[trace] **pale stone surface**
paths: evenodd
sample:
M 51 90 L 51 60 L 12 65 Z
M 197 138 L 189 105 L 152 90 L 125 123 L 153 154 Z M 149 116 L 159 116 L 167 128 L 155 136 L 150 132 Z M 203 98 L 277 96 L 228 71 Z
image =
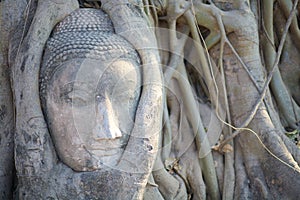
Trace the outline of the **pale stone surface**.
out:
M 138 55 L 129 43 L 114 33 L 112 25 L 107 15 L 100 10 L 92 9 L 78 9 L 58 24 L 46 47 L 41 75 L 41 94 L 43 108 L 49 125 L 51 135 L 59 157 L 63 162 L 76 171 L 93 171 L 108 166 L 113 167 L 119 162 L 133 127 L 135 114 L 141 90 L 141 73 Z

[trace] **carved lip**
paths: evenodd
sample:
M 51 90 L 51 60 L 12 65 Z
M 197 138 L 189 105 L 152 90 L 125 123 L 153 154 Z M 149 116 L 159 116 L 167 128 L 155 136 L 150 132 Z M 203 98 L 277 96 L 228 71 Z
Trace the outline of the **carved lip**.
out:
M 121 136 L 116 136 L 118 137 L 111 138 L 107 138 L 97 137 L 93 139 L 100 142 L 106 140 L 111 140 L 109 141 L 113 140 L 117 140 L 121 138 Z

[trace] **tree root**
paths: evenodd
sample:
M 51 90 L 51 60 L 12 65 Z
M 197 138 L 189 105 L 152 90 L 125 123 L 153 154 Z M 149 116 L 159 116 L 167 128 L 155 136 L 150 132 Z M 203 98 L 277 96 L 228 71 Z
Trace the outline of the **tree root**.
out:
M 243 162 L 236 158 L 235 169 L 237 173 L 241 174 L 243 178 L 236 177 L 237 185 L 235 194 L 235 198 L 241 198 L 245 197 L 252 198 L 277 198 L 281 197 L 280 192 L 276 191 L 276 187 L 289 187 L 287 182 L 281 183 L 275 181 L 276 174 L 289 174 L 293 169 L 293 175 L 299 176 L 299 167 L 291 153 L 288 153 L 288 149 L 280 138 L 278 137 L 279 133 L 275 128 L 266 111 L 265 107 L 261 102 L 267 92 L 275 67 L 277 67 L 285 39 L 285 35 L 281 40 L 275 62 L 269 75 L 268 76 L 261 93 L 255 93 L 255 87 L 244 84 L 250 81 L 247 73 L 241 65 L 236 63 L 232 59 L 233 54 L 230 48 L 226 49 L 225 65 L 226 75 L 229 90 L 229 100 L 231 104 L 231 111 L 233 122 L 236 126 L 242 124 L 249 119 L 249 124 L 245 127 L 249 127 L 248 131 L 252 131 L 253 134 L 243 134 L 234 140 L 239 142 L 235 146 L 236 154 L 242 152 L 240 158 Z M 237 52 L 244 52 L 243 57 L 245 63 L 250 63 L 252 73 L 263 74 L 263 69 L 260 62 L 258 50 L 258 45 L 250 39 L 251 32 L 249 30 L 254 27 L 250 27 L 246 24 L 230 36 L 242 38 L 241 40 L 232 42 L 238 47 Z M 250 118 L 240 113 L 252 113 L 253 106 L 258 104 L 262 105 L 258 105 L 256 110 Z M 258 56 L 257 62 L 253 63 L 252 57 L 247 57 L 249 54 Z M 295 198 L 297 193 L 285 193 L 286 197 Z M 293 181 L 299 182 L 297 178 L 293 178 Z M 288 23 L 285 32 L 286 36 L 288 29 Z M 254 20 L 251 15 L 248 20 Z M 262 82 L 263 75 L 258 81 Z M 254 39 L 258 40 L 258 34 Z M 246 184 L 249 180 L 251 184 Z M 272 168 L 276 165 L 276 169 Z M 259 139 L 259 144 L 256 140 Z M 238 169 L 242 170 L 239 173 Z M 234 106 L 232 103 L 236 103 Z M 241 41 L 246 40 L 246 42 Z
M 235 181 L 234 160 L 234 154 L 233 156 L 234 146 L 232 141 L 228 143 L 232 148 L 233 150 L 230 152 L 226 152 L 224 157 L 225 157 L 224 181 L 223 186 L 223 193 L 222 198 L 225 199 L 233 199 L 234 193 Z M 216 15 L 217 20 L 220 30 L 221 34 L 220 49 L 219 63 L 219 67 L 221 74 L 224 95 L 224 99 L 226 111 L 227 122 L 231 125 L 231 119 L 229 107 L 227 96 L 227 92 L 225 76 L 223 68 L 223 59 L 224 47 L 225 43 L 229 43 L 231 48 L 232 46 L 226 36 L 226 34 L 224 26 L 220 15 Z M 228 128 L 224 130 L 226 137 L 230 137 L 232 134 L 232 130 L 230 127 L 226 127 Z
M 282 80 L 278 67 L 274 71 L 270 86 L 275 98 L 280 111 L 285 119 L 285 120 L 290 128 L 297 129 L 297 118 L 300 114 L 300 108 L 297 106 L 287 90 Z M 264 58 L 267 70 L 271 70 L 271 67 L 275 61 L 276 57 L 276 53 L 274 47 L 273 21 L 273 1 L 263 1 L 263 22 L 268 40 L 263 43 Z
M 274 71 L 275 72 L 277 68 L 278 70 L 278 65 L 283 48 L 286 36 L 290 25 L 292 20 L 292 18 L 295 13 L 298 0 L 296 0 L 291 14 L 286 24 L 283 36 L 282 37 L 278 49 L 274 63 L 265 83 L 262 91 L 260 95 L 260 97 L 256 102 L 251 112 L 251 113 L 246 120 L 242 123 L 241 128 L 237 128 L 231 127 L 233 128 L 237 130 L 237 131 L 233 133 L 231 137 L 224 140 L 220 146 L 220 148 L 224 146 L 227 142 L 231 140 L 235 137 L 243 130 L 248 130 L 243 128 L 243 127 L 247 127 L 253 118 L 263 99 L 266 94 L 268 87 L 272 79 Z
M 292 35 L 294 38 L 294 42 L 296 43 L 296 47 L 300 50 L 300 32 L 297 17 L 298 16 L 294 15 L 291 24 L 291 31 Z M 293 10 L 293 2 L 290 0 L 279 0 L 278 2 L 280 7 L 281 7 L 283 11 L 286 18 L 288 19 L 292 10 Z M 296 3 L 295 1 L 294 4 Z
M 200 162 L 202 166 L 203 173 L 210 194 L 213 199 L 219 199 L 219 192 L 217 180 L 214 168 L 213 161 L 211 153 L 210 146 L 206 138 L 206 134 L 200 117 L 197 108 L 190 86 L 186 82 L 188 79 L 184 66 L 182 58 L 178 59 L 177 53 L 182 53 L 186 38 L 183 38 L 179 44 L 176 34 L 176 21 L 179 16 L 182 15 L 189 6 L 188 5 L 182 6 L 182 9 L 175 9 L 171 6 L 174 6 L 171 0 L 169 7 L 167 19 L 169 23 L 170 33 L 170 49 L 173 54 L 169 63 L 171 68 L 166 71 L 165 75 L 167 84 L 172 77 L 174 72 L 174 68 L 179 67 L 178 71 L 180 75 L 175 77 L 177 80 L 182 93 L 184 98 L 184 104 L 187 109 L 188 115 L 187 113 L 188 119 L 191 123 L 193 130 L 195 134 L 196 142 L 199 153 L 200 158 Z M 192 16 L 190 12 L 186 11 L 190 14 L 184 14 L 185 16 L 190 15 L 186 18 L 193 24 L 188 24 L 192 29 L 195 28 L 194 20 L 191 20 L 190 16 Z M 194 36 L 197 35 L 198 37 L 198 33 L 194 31 Z M 200 155 L 200 152 L 204 153 L 204 155 Z M 200 42 L 199 37 L 197 42 Z M 203 51 L 202 52 L 202 56 L 204 56 Z M 207 70 L 206 73 L 210 73 Z M 208 70 L 208 66 L 206 69 Z

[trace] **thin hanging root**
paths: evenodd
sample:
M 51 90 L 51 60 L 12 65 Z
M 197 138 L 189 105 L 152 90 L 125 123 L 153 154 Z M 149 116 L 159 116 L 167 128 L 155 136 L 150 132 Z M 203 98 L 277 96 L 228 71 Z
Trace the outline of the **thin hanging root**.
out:
M 220 120 L 224 123 L 231 128 L 236 129 L 236 128 L 232 126 L 230 114 L 228 101 L 227 96 L 227 91 L 226 86 L 225 77 L 223 69 L 223 59 L 224 47 L 225 43 L 227 43 L 233 51 L 234 54 L 236 52 L 234 48 L 232 46 L 226 35 L 225 29 L 220 15 L 215 13 L 216 14 L 214 14 L 217 20 L 221 34 L 220 53 L 219 63 L 220 71 L 221 69 L 223 87 L 225 100 L 225 105 L 226 109 L 227 117 L 228 122 L 223 121 L 219 115 L 217 115 L 219 119 Z M 241 60 L 241 63 L 251 78 L 252 77 L 246 66 L 244 64 L 239 55 L 235 54 L 237 58 Z M 257 108 L 254 113 L 248 118 L 248 125 L 253 118 L 255 113 L 256 113 Z M 221 143 L 219 147 L 219 151 L 223 152 L 222 151 L 223 148 L 226 143 Z M 230 128 L 230 136 L 224 141 L 230 141 L 229 138 L 231 138 L 233 135 L 232 136 L 232 131 Z M 255 83 L 257 82 L 252 79 L 251 80 Z M 260 105 L 259 103 L 258 107 Z
M 166 84 L 168 83 L 173 76 L 175 70 L 179 65 L 179 69 L 180 76 L 175 78 L 179 81 L 178 82 L 179 86 L 183 95 L 185 107 L 187 108 L 188 112 L 187 118 L 191 122 L 193 130 L 194 131 L 196 140 L 195 141 L 199 152 L 201 151 L 208 152 L 204 158 L 200 158 L 200 161 L 202 168 L 205 180 L 206 180 L 208 189 L 210 194 L 213 199 L 219 199 L 219 192 L 217 179 L 210 147 L 207 140 L 204 139 L 206 136 L 205 132 L 197 107 L 190 85 L 187 85 L 188 78 L 184 67 L 182 53 L 183 53 L 183 49 L 187 39 L 187 36 L 185 36 L 188 32 L 178 39 L 176 35 L 176 20 L 169 21 L 170 35 L 170 44 L 172 55 L 169 63 L 169 67 L 165 73 Z M 166 111 L 163 112 L 166 114 Z
M 234 158 L 233 154 L 234 149 L 233 152 L 225 153 L 225 162 L 224 177 L 223 190 L 223 194 L 222 196 L 224 200 L 234 199 L 233 198 L 234 194 L 235 182 Z M 221 34 L 220 49 L 219 63 L 219 67 L 222 79 L 223 90 L 224 94 L 224 99 L 226 111 L 226 115 L 228 123 L 231 124 L 231 119 L 228 101 L 227 96 L 227 92 L 225 76 L 223 68 L 223 60 L 224 46 L 227 38 L 224 26 L 222 22 L 221 17 L 220 15 L 216 15 L 219 26 Z M 229 137 L 232 135 L 232 130 L 229 126 L 228 129 L 228 133 L 225 135 Z M 228 143 L 234 148 L 233 142 L 231 141 Z
M 255 115 L 258 108 L 266 93 L 267 88 L 268 90 L 268 85 L 265 85 L 262 92 L 260 97 L 257 101 L 249 116 L 248 117 L 240 127 L 241 127 L 243 128 L 238 128 L 233 126 L 229 123 L 225 122 L 221 119 L 219 118 L 221 121 L 230 127 L 236 130 L 232 135 L 232 136 L 226 139 L 220 144 L 219 148 L 221 151 L 225 144 L 239 134 L 240 131 L 245 130 L 250 130 L 242 127 L 246 127 L 247 127 L 252 120 Z M 217 19 L 219 27 L 221 31 L 221 34 L 225 44 L 226 43 L 227 43 L 248 74 L 250 78 L 255 85 L 259 92 L 261 91 L 252 75 L 245 64 L 241 59 L 234 48 L 231 44 L 227 37 L 225 32 L 224 25 L 221 19 L 221 16 L 218 11 L 219 11 L 217 7 L 212 4 L 212 12 L 215 16 Z M 270 75 L 273 75 L 275 68 L 274 70 L 275 64 L 272 71 L 271 69 Z M 268 78 L 272 79 L 272 76 Z
M 216 114 L 218 118 L 222 123 L 226 124 L 226 123 L 219 114 L 218 112 L 219 110 L 219 91 L 218 87 L 213 71 L 212 64 L 210 60 L 211 59 L 208 59 L 209 69 L 211 70 L 211 74 L 213 85 L 215 89 L 215 93 L 213 92 L 210 94 L 212 98 L 212 99 L 216 99 L 216 104 L 215 102 L 216 110 Z M 194 5 L 193 3 L 191 8 L 193 13 L 192 13 L 194 17 L 195 23 L 197 25 L 197 29 L 198 33 L 201 37 L 201 38 L 204 43 L 205 48 L 207 57 L 210 57 L 208 50 L 208 48 L 205 43 L 200 31 L 199 27 L 198 26 L 199 24 L 197 20 L 195 10 Z M 220 41 L 221 39 L 221 35 L 218 31 L 219 39 Z M 224 47 L 224 40 L 222 41 L 223 45 L 223 49 Z M 225 85 L 225 81 L 223 81 L 223 85 Z M 212 12 L 210 7 L 210 11 L 208 12 Z M 220 55 L 223 55 L 223 53 L 220 53 Z M 204 11 L 207 12 L 207 9 Z M 206 64 L 205 62 L 204 64 Z M 225 96 L 226 98 L 226 95 Z M 228 113 L 228 110 L 227 111 Z
M 221 14 L 218 11 L 220 10 L 213 4 L 211 4 L 214 16 L 216 17 L 219 27 L 219 28 L 221 32 L 221 37 L 223 40 L 225 45 L 225 42 L 230 48 L 236 57 L 247 73 L 253 83 L 257 89 L 258 92 L 262 91 L 261 90 L 257 83 L 255 79 L 249 71 L 248 68 L 244 62 L 236 51 L 227 37 L 225 30 L 224 25 L 221 18 Z
M 219 67 L 221 72 L 222 78 L 222 83 L 224 92 L 224 96 L 226 111 L 227 119 L 229 124 L 231 124 L 231 119 L 229 107 L 227 96 L 227 92 L 226 85 L 225 76 L 223 68 L 223 62 L 224 46 L 226 42 L 228 42 L 226 35 L 225 29 L 220 15 L 216 15 L 217 19 L 221 33 L 220 53 L 219 62 Z M 230 135 L 231 133 L 231 128 L 230 130 Z
M 188 10 L 184 15 L 191 30 L 192 36 L 195 41 L 195 47 L 198 53 L 200 62 L 204 75 L 204 76 L 206 83 L 210 83 L 212 80 L 214 83 L 214 85 L 216 88 L 217 91 L 219 89 L 215 86 L 217 85 L 214 79 L 213 80 L 214 74 L 213 76 L 213 71 L 209 58 L 207 61 L 207 56 L 208 58 L 209 54 L 205 55 L 204 50 L 201 45 L 201 41 L 199 36 L 199 32 L 197 28 L 199 26 L 198 25 L 195 20 L 194 15 L 191 10 Z M 212 99 L 216 99 L 217 97 L 213 92 L 211 97 Z M 209 90 L 213 90 L 210 88 L 209 88 Z M 207 86 L 210 87 L 209 85 Z
M 288 19 L 279 45 L 278 50 L 276 54 L 276 58 L 271 71 L 270 71 L 260 96 L 256 102 L 251 112 L 251 113 L 241 126 L 240 127 L 242 128 L 237 128 L 227 123 L 226 124 L 232 128 L 236 130 L 232 135 L 232 136 L 224 140 L 219 146 L 221 150 L 224 146 L 226 144 L 233 139 L 242 131 L 249 131 L 255 135 L 265 150 L 276 159 L 287 166 L 299 172 L 299 170 L 279 158 L 268 149 L 261 140 L 257 133 L 252 130 L 248 128 L 243 128 L 248 126 L 251 121 L 256 113 L 256 112 L 266 93 L 270 83 L 273 76 L 274 71 L 277 69 L 280 58 L 288 31 L 292 21 L 294 14 L 295 16 L 297 5 L 299 0 L 295 0 L 293 8 L 290 15 Z
M 229 46 L 236 57 L 246 71 L 251 80 L 259 92 L 261 92 L 261 90 L 257 83 L 255 79 L 249 71 L 246 65 L 243 61 L 230 42 L 227 37 L 225 32 L 224 25 L 221 18 L 222 14 L 222 11 L 211 2 L 212 3 L 208 6 L 206 5 L 204 9 L 200 11 L 206 12 L 206 14 L 213 16 L 217 19 L 217 23 L 219 27 L 220 31 L 222 28 L 224 31 L 220 33 L 212 31 L 214 35 L 209 38 L 209 40 L 214 40 L 213 44 L 212 46 L 214 45 L 216 41 L 220 41 L 218 40 L 223 37 L 223 39 L 228 45 Z M 192 3 L 192 8 L 193 14 L 194 16 L 196 15 L 195 11 L 194 6 Z M 200 4 L 198 5 L 204 7 L 204 5 Z M 197 23 L 198 24 L 197 20 L 195 18 L 195 20 Z M 210 46 L 206 48 L 211 48 L 211 46 Z
M 171 79 L 176 68 L 179 66 L 179 70 L 180 76 L 176 77 L 178 81 L 179 86 L 184 98 L 183 102 L 188 111 L 187 118 L 191 122 L 194 133 L 195 133 L 196 143 L 199 152 L 207 152 L 203 158 L 200 158 L 200 162 L 202 167 L 204 178 L 206 181 L 209 192 L 212 199 L 219 199 L 220 196 L 219 191 L 217 179 L 212 156 L 210 146 L 206 139 L 206 135 L 197 107 L 190 85 L 187 85 L 188 78 L 184 66 L 182 55 L 183 49 L 186 42 L 187 37 L 183 36 L 182 38 L 178 39 L 176 35 L 176 19 L 169 21 L 170 35 L 170 42 L 171 52 L 173 53 L 169 64 L 170 68 L 167 70 L 165 75 L 167 83 Z M 192 25 L 195 26 L 195 24 Z
M 298 16 L 294 15 L 291 24 L 291 32 L 294 37 L 295 37 L 294 41 L 296 44 L 297 49 L 300 50 L 300 32 L 297 17 Z M 279 0 L 278 2 L 280 7 L 281 7 L 284 12 L 285 17 L 288 18 L 290 13 L 291 13 L 292 8 L 293 4 L 294 3 L 290 0 Z
M 253 130 L 246 128 L 236 128 L 231 125 L 231 124 L 226 122 L 219 118 L 222 122 L 226 124 L 230 127 L 238 131 L 245 130 L 247 130 L 251 132 L 256 136 L 263 147 L 266 151 L 270 153 L 270 155 L 271 155 L 282 163 L 295 170 L 297 170 L 296 168 L 285 162 L 279 158 L 268 149 L 263 143 L 259 137 L 257 133 L 256 134 Z M 249 117 L 244 123 L 244 124 L 248 126 L 248 125 L 253 118 L 260 104 L 260 103 L 264 97 L 270 81 L 271 77 L 270 75 L 268 81 L 263 90 L 263 92 L 260 99 L 259 100 L 256 104 L 256 107 L 254 107 L 253 111 Z M 233 51 L 238 59 L 240 59 L 240 56 L 237 54 L 235 50 L 232 46 L 228 40 L 227 39 L 227 43 Z M 251 78 L 251 74 L 248 71 L 246 65 L 240 60 L 240 61 L 245 69 L 248 73 Z M 232 136 L 225 140 L 225 141 L 229 142 L 230 141 L 234 138 L 236 133 L 235 132 Z M 221 143 L 220 148 L 218 149 L 223 149 L 223 148 L 226 143 Z M 224 197 L 230 198 L 230 194 L 226 194 L 225 192 Z M 232 171 L 227 171 L 228 174 L 232 173 L 230 172 Z M 224 33 L 225 37 L 226 39 L 226 35 Z M 252 81 L 254 80 L 252 77 Z M 254 83 L 255 84 L 256 84 L 255 80 Z M 283 47 L 283 46 L 284 45 L 280 46 Z M 281 56 L 277 57 L 279 58 Z M 257 85 L 256 88 L 258 88 Z M 281 53 L 278 54 L 280 55 Z M 244 127 L 246 126 L 241 126 Z M 229 169 L 231 168 L 226 168 Z
M 182 55 L 184 47 L 185 44 L 188 37 L 187 37 L 189 30 L 190 29 L 186 29 L 186 31 L 179 40 L 176 35 L 176 19 L 169 21 L 170 39 L 170 50 L 172 54 L 171 57 L 168 67 L 164 73 L 164 77 L 165 85 L 168 86 L 171 79 L 172 79 L 173 75 L 177 68 L 180 57 L 180 56 L 177 55 Z M 166 90 L 164 90 L 165 101 L 164 104 L 164 121 L 166 125 L 166 132 L 164 135 L 164 141 L 162 154 L 162 158 L 165 159 L 167 158 L 171 151 L 171 147 L 170 143 L 172 138 L 171 131 L 169 115 L 167 107 L 166 96 Z
M 271 82 L 270 86 L 275 98 L 275 99 L 280 111 L 284 117 L 290 127 L 297 130 L 296 122 L 297 118 L 300 114 L 300 110 L 298 106 L 293 109 L 294 100 L 290 96 L 290 95 L 285 86 L 280 73 L 278 67 L 274 72 Z M 265 34 L 269 40 L 264 42 L 263 43 L 263 49 L 265 60 L 266 67 L 269 71 L 275 60 L 276 53 L 274 48 L 273 18 L 273 1 L 264 1 L 263 8 L 263 23 L 265 30 Z
M 170 43 L 170 50 L 172 54 L 171 55 L 170 61 L 166 70 L 164 74 L 165 79 L 165 84 L 168 85 L 173 76 L 173 75 L 176 70 L 178 66 L 179 60 L 182 59 L 183 50 L 188 37 L 189 30 L 189 26 L 185 31 L 187 31 L 183 33 L 181 38 L 178 39 L 176 35 L 176 20 L 175 22 L 171 22 L 169 23 Z
M 221 19 L 221 15 L 218 8 L 215 5 L 211 4 L 212 6 L 210 11 L 216 18 L 218 22 L 219 28 L 220 30 L 224 30 L 222 31 L 221 32 L 222 36 L 221 38 L 223 41 L 223 47 L 222 49 L 224 49 L 224 44 L 227 43 L 232 50 L 235 55 L 239 60 L 247 72 L 250 77 L 252 81 L 256 86 L 257 88 L 256 82 L 252 76 L 252 75 L 248 70 L 248 69 L 237 53 L 234 48 L 231 44 L 226 35 L 224 25 Z M 231 123 L 228 123 L 221 119 L 217 112 L 217 116 L 222 122 L 223 123 L 230 127 L 234 129 L 239 129 L 231 125 Z M 218 88 L 215 82 L 216 81 L 214 81 L 217 93 L 218 93 Z M 256 112 L 256 110 L 252 117 L 250 117 L 249 122 L 253 119 L 253 117 Z M 206 63 L 201 62 L 204 64 L 204 68 L 207 66 Z M 223 50 L 220 52 L 223 56 Z M 218 94 L 216 98 L 218 101 Z M 187 20 L 189 24 L 189 22 L 191 20 Z M 233 134 L 232 136 L 227 139 L 232 138 Z M 209 73 L 206 73 L 205 76 L 206 78 L 206 75 Z M 193 30 L 192 28 L 192 32 L 193 34 Z M 221 151 L 222 148 L 220 148 Z M 190 17 L 192 16 L 187 16 Z M 222 142 L 221 144 L 223 144 Z M 221 145 L 219 146 L 221 147 Z M 224 82 L 223 83 L 224 85 Z M 228 106 L 228 103 L 227 104 Z
M 200 159 L 201 167 L 203 171 L 204 178 L 207 183 L 208 191 L 212 199 L 219 199 L 220 195 L 219 190 L 217 178 L 209 143 L 206 139 L 206 135 L 201 119 L 197 110 L 197 106 L 192 93 L 190 86 L 188 87 L 185 82 L 181 77 L 187 77 L 185 68 L 183 62 L 179 68 L 179 70 L 181 75 L 182 76 L 178 78 L 178 82 L 182 81 L 181 82 L 180 86 L 185 88 L 181 88 L 182 93 L 183 91 L 184 102 L 186 105 L 188 113 L 188 118 L 192 125 L 193 129 L 196 134 L 196 142 L 198 149 L 208 153 L 206 156 Z M 202 48 L 200 39 L 197 28 L 196 29 L 197 24 L 195 23 L 194 16 L 191 10 L 188 10 L 184 15 L 186 19 L 191 30 L 192 35 L 194 40 L 196 41 L 195 45 L 198 52 L 203 69 L 205 78 L 211 77 L 210 69 L 205 56 L 203 48 Z M 201 144 L 201 146 L 197 145 Z
M 217 27 L 216 24 L 217 24 L 215 20 L 211 14 L 211 9 L 209 5 L 205 4 L 200 1 L 194 1 L 196 2 L 191 1 L 191 5 L 192 13 L 194 14 L 195 20 L 196 21 L 198 25 L 202 25 L 202 26 L 207 28 L 210 32 L 210 34 L 206 37 L 205 42 L 206 48 L 209 49 L 211 48 L 219 42 L 221 38 L 221 35 L 216 27 Z
M 170 61 L 168 65 L 169 66 L 166 70 L 164 74 L 165 87 L 166 86 L 168 86 L 171 79 L 172 79 L 174 72 L 175 72 L 178 65 L 176 64 L 179 62 L 180 56 L 177 55 L 182 55 L 184 46 L 188 37 L 186 35 L 188 34 L 189 30 L 184 34 L 182 38 L 178 39 L 176 35 L 176 19 L 174 20 L 169 21 L 170 39 L 170 50 L 172 54 L 171 57 Z M 169 114 L 168 112 L 166 100 L 166 90 L 164 90 L 165 92 L 164 97 L 165 95 L 164 110 L 164 119 L 166 126 L 166 132 L 164 135 L 164 141 L 162 154 L 162 158 L 165 159 L 167 158 L 171 151 L 171 145 L 167 145 L 171 142 L 172 137 L 171 132 Z
M 234 54 L 245 70 L 253 83 L 257 89 L 258 92 L 261 92 L 261 88 L 258 85 L 255 79 L 249 71 L 246 65 L 243 61 L 230 42 L 227 37 L 226 34 L 225 30 L 224 25 L 221 18 L 222 14 L 219 8 L 217 7 L 211 2 L 211 4 L 210 6 L 206 6 L 205 9 L 202 10 L 213 16 L 217 19 L 217 23 L 219 27 L 220 30 L 224 30 L 222 31 L 224 32 L 218 33 L 222 39 L 222 36 L 224 41 L 224 42 L 228 44 Z M 197 20 L 195 17 L 194 6 L 192 3 L 192 7 L 193 17 L 196 23 L 197 24 L 198 24 Z M 205 69 L 204 72 L 205 77 L 209 74 Z M 202 68 L 206 68 L 206 66 L 202 64 L 206 64 L 201 62 L 202 66 L 205 66 Z M 189 13 L 187 11 L 185 15 L 189 15 Z M 203 4 L 199 5 L 202 6 L 202 5 Z M 193 34 L 193 29 L 192 32 Z
M 194 132 L 196 145 L 200 154 L 205 154 L 203 155 L 199 155 L 201 168 L 203 172 L 204 179 L 207 184 L 208 192 L 212 199 L 219 199 L 220 196 L 219 191 L 215 168 L 211 152 L 210 145 L 206 137 L 207 137 L 198 110 L 197 105 L 192 92 L 191 87 L 187 80 L 188 79 L 184 65 L 183 60 L 180 61 L 178 69 L 180 75 L 176 77 L 183 97 L 183 101 L 187 111 L 187 117 L 190 122 Z
M 286 26 L 284 30 L 283 35 L 281 39 L 277 54 L 273 67 L 262 90 L 260 98 L 257 101 L 255 105 L 252 110 L 251 114 L 249 116 L 244 122 L 240 128 L 235 127 L 221 119 L 219 116 L 219 118 L 223 123 L 235 130 L 236 130 L 232 135 L 232 136 L 226 139 L 219 145 L 219 149 L 222 149 L 224 146 L 226 144 L 234 138 L 242 131 L 248 131 L 252 133 L 256 136 L 260 143 L 267 152 L 276 159 L 293 170 L 297 171 L 299 170 L 279 158 L 268 149 L 261 140 L 257 133 L 252 130 L 248 128 L 242 128 L 247 126 L 253 118 L 262 100 L 263 100 L 267 90 L 273 74 L 275 70 L 278 65 L 281 53 L 282 53 L 283 47 L 289 27 L 291 23 L 292 18 L 295 14 L 296 6 L 297 5 L 299 0 L 295 0 L 294 6 L 290 15 L 287 21 Z M 216 90 L 218 91 L 216 84 Z
M 221 19 L 221 12 L 211 1 L 211 6 L 206 8 L 206 10 L 205 11 L 210 13 L 215 16 L 215 17 L 218 21 L 217 22 L 220 30 L 223 30 L 223 44 L 227 43 L 232 50 L 235 55 L 239 60 L 242 65 L 248 74 L 250 78 L 258 90 L 259 92 L 260 90 L 255 80 L 252 76 L 248 69 L 237 53 L 234 48 L 231 44 L 226 35 L 224 25 Z M 238 129 L 230 124 L 232 123 L 228 123 L 223 120 L 222 119 L 219 115 L 218 112 L 216 112 L 218 119 L 223 123 L 229 127 L 233 128 L 233 129 L 237 130 Z M 219 94 L 217 85 L 214 77 L 212 73 L 213 82 L 214 80 L 214 85 L 216 89 L 217 94 L 216 98 L 212 98 L 214 99 L 217 99 L 216 110 L 218 110 L 218 94 Z M 226 143 L 220 143 L 224 145 L 219 145 L 219 149 L 221 152 L 223 148 L 225 144 Z M 248 118 L 249 122 L 252 120 L 256 111 L 255 112 L 251 118 L 251 116 Z M 192 11 L 194 11 L 194 7 L 192 3 Z M 206 50 L 209 57 L 209 55 L 208 50 L 206 47 Z M 197 19 L 194 20 L 197 22 Z M 211 65 L 210 63 L 210 67 L 211 69 Z M 232 136 L 229 138 L 232 138 L 233 134 Z M 209 10 L 209 11 L 207 10 L 208 8 Z M 194 15 L 196 14 L 194 13 L 193 13 Z

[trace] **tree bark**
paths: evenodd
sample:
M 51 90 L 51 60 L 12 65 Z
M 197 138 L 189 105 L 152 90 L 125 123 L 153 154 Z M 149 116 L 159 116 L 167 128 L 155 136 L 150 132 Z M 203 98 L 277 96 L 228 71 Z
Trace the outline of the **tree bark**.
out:
M 279 198 L 296 199 L 298 195 L 297 189 L 293 184 L 299 182 L 299 166 L 287 149 L 281 138 L 280 130 L 276 129 L 272 122 L 265 104 L 262 102 L 248 127 L 255 132 L 242 131 L 235 142 L 239 148 L 236 153 L 235 157 L 236 163 L 236 169 L 240 169 L 237 174 L 240 176 L 237 180 L 237 187 L 235 191 L 235 199 L 254 198 L 264 198 L 262 199 Z M 248 84 L 252 81 L 245 69 L 233 53 L 232 49 L 226 46 L 224 52 L 224 67 L 231 117 L 234 126 L 240 127 L 251 112 L 262 90 L 266 72 L 262 66 L 259 48 L 259 42 L 257 24 L 254 17 L 251 12 L 244 11 L 240 16 L 241 21 L 235 21 L 236 29 L 229 35 L 229 39 L 233 46 L 255 80 L 259 87 L 258 89 L 254 84 Z M 279 177 L 279 174 L 284 174 L 289 178 L 282 182 L 283 177 Z M 282 161 L 287 163 L 295 169 L 293 169 L 283 164 Z M 213 53 L 218 49 L 213 49 L 211 55 L 218 55 Z M 284 193 L 281 188 L 286 188 Z M 223 22 L 226 24 L 226 17 Z M 243 165 L 240 160 L 243 160 Z
M 15 126 L 14 121 L 14 109 L 12 93 L 11 88 L 10 78 L 10 73 L 8 53 L 9 39 L 11 35 L 12 30 L 20 21 L 26 5 L 24 1 L 20 1 L 18 2 L 14 1 L 6 2 L 0 3 L 0 70 L 0 152 L 1 156 L 0 161 L 0 199 L 11 199 L 12 197 L 13 186 L 15 178 L 14 153 L 14 130 Z

